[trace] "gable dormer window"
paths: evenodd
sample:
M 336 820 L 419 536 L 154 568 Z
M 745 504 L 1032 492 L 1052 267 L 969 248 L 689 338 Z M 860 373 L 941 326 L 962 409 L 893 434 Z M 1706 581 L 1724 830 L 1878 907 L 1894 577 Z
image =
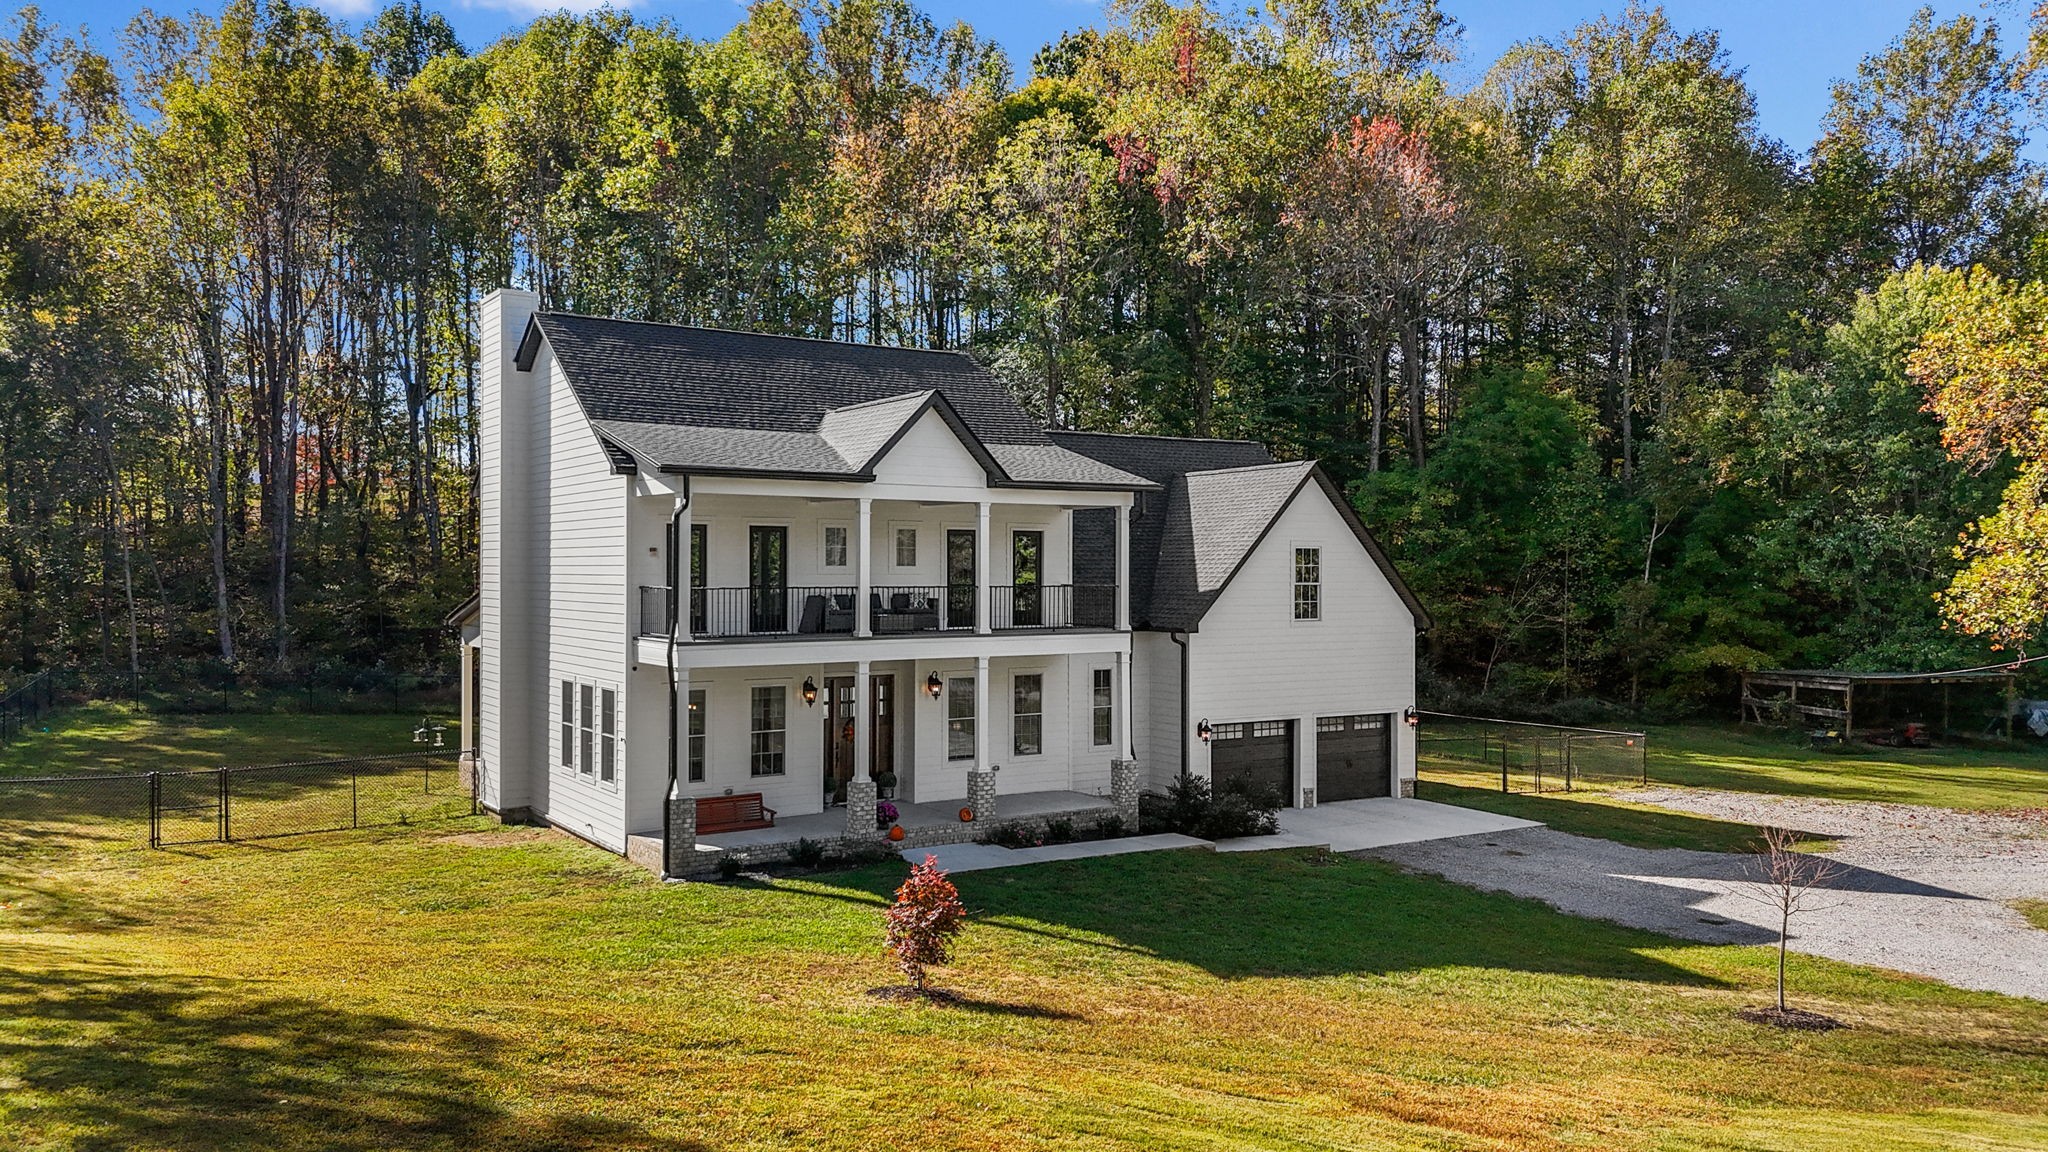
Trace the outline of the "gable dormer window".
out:
M 1294 551 L 1293 616 L 1296 621 L 1312 621 L 1320 619 L 1320 548 L 1298 546 Z

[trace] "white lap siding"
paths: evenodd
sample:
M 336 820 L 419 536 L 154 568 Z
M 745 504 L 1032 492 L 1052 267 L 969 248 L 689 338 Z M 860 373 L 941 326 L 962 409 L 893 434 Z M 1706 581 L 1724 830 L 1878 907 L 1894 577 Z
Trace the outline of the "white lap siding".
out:
M 550 822 L 615 851 L 626 845 L 624 766 L 637 749 L 621 747 L 614 781 L 602 783 L 595 750 L 590 774 L 561 764 L 560 693 L 563 680 L 618 691 L 619 734 L 629 735 L 627 695 L 633 686 L 627 674 L 631 642 L 627 588 L 627 513 L 631 479 L 612 472 L 608 458 L 552 356 L 543 349 L 534 366 L 534 376 L 547 381 L 549 402 L 544 425 L 535 430 L 531 468 L 545 480 L 539 495 L 533 576 L 547 591 L 547 613 L 541 630 L 548 673 L 542 699 L 535 703 L 547 720 L 544 815 Z
M 1397 717 L 1415 702 L 1415 628 L 1413 616 L 1318 484 L 1310 483 L 1299 492 L 1204 617 L 1191 642 L 1192 716 L 1216 723 L 1278 719 L 1296 719 L 1297 788 L 1312 784 L 1316 717 L 1390 712 L 1396 716 L 1396 762 L 1403 777 L 1413 777 L 1414 736 Z M 1294 620 L 1294 563 L 1296 547 L 1321 549 L 1320 620 Z M 1207 750 L 1197 742 L 1193 752 L 1199 768 L 1207 768 Z

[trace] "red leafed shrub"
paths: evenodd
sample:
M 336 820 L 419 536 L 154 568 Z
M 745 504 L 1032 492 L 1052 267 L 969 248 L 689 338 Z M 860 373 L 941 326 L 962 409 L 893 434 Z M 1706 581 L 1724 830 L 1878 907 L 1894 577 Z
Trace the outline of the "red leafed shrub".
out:
M 927 966 L 943 966 L 949 961 L 949 940 L 963 930 L 966 911 L 953 884 L 931 854 L 922 863 L 914 866 L 908 879 L 898 888 L 893 906 L 886 912 L 886 946 L 914 988 L 924 990 Z

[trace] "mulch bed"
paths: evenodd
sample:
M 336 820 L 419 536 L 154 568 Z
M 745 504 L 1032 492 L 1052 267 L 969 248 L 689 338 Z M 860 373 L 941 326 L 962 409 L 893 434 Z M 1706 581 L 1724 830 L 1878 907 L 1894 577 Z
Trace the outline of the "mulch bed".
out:
M 866 995 L 873 998 L 893 1002 L 921 1002 L 944 1006 L 956 1005 L 962 1002 L 962 996 L 942 989 L 930 988 L 919 990 L 906 984 L 867 989 Z
M 1845 1023 L 1837 1019 L 1820 1013 L 1799 1009 L 1781 1009 L 1771 1007 L 1747 1007 L 1739 1010 L 1737 1014 L 1741 1019 L 1754 1023 L 1763 1024 L 1787 1030 L 1814 1031 L 1827 1031 L 1848 1027 Z

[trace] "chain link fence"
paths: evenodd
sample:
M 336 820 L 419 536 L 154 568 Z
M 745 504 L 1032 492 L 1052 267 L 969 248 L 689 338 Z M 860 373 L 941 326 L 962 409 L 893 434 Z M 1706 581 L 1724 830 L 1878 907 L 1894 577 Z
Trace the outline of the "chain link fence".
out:
M 1418 771 L 1448 783 L 1526 793 L 1571 790 L 1580 783 L 1647 783 L 1647 734 L 1640 732 L 1574 727 L 1422 711 L 1423 724 L 1418 735 Z
M 51 671 L 45 671 L 37 674 L 0 696 L 0 745 L 10 744 L 24 731 L 36 723 L 56 705 L 56 677 Z
M 190 771 L 77 775 L 37 778 L 0 778 L 0 842 L 152 847 L 252 840 L 370 827 L 412 824 L 472 815 L 479 811 L 468 759 L 451 749 L 396 755 Z

